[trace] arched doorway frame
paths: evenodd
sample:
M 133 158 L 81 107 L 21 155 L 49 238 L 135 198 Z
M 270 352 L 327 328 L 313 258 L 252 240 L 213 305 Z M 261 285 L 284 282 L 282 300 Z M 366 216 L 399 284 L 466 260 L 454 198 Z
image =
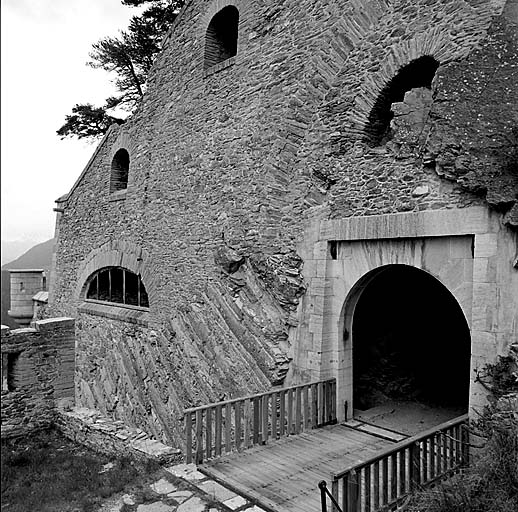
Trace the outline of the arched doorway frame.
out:
M 344 359 L 342 367 L 350 369 L 345 374 L 345 382 L 342 383 L 346 390 L 346 397 L 347 405 L 346 409 L 347 419 L 352 418 L 354 406 L 354 391 L 353 380 L 354 370 L 353 361 L 354 341 L 353 330 L 354 314 L 358 303 L 363 293 L 376 277 L 394 267 L 405 267 L 418 270 L 425 273 L 437 282 L 439 286 L 453 298 L 470 333 L 470 346 L 471 344 L 471 337 L 470 322 L 463 305 L 458 298 L 439 277 L 426 269 L 417 266 L 404 263 L 388 263 L 369 270 L 358 279 L 348 292 L 343 304 L 338 323 L 338 332 L 343 334 L 338 336 L 338 340 L 342 339 Z
M 293 358 L 289 376 L 290 382 L 299 383 L 336 377 L 337 385 L 336 407 L 338 420 L 344 420 L 344 404 L 347 394 L 345 383 L 348 369 L 345 365 L 342 319 L 345 300 L 355 283 L 370 270 L 387 263 L 409 263 L 419 268 L 432 268 L 432 274 L 440 279 L 455 296 L 461 305 L 470 326 L 471 338 L 471 373 L 469 413 L 475 418 L 477 413 L 487 402 L 487 391 L 476 379 L 476 371 L 495 361 L 498 355 L 506 355 L 512 342 L 516 340 L 516 327 L 518 320 L 518 276 L 516 260 L 517 234 L 506 228 L 501 221 L 502 215 L 483 206 L 473 206 L 460 209 L 433 210 L 331 219 L 314 218 L 309 220 L 297 249 L 304 262 L 303 273 L 307 289 L 297 313 L 298 323 L 290 332 Z M 465 267 L 462 289 L 455 290 L 450 280 L 461 274 L 453 267 L 446 271 L 445 278 L 433 270 L 434 265 L 424 265 L 420 254 L 409 254 L 404 258 L 398 256 L 397 252 L 388 252 L 380 260 L 374 252 L 369 258 L 351 253 L 347 261 L 340 261 L 340 245 L 353 243 L 414 240 L 418 238 L 454 237 L 467 236 L 471 243 L 468 249 L 469 267 Z M 461 256 L 452 245 L 451 260 Z

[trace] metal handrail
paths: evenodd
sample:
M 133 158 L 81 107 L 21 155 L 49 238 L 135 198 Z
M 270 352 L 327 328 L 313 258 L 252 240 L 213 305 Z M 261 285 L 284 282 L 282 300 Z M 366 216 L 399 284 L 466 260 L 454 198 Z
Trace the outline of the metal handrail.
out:
M 322 512 L 327 512 L 327 503 L 326 494 L 330 498 L 334 506 L 339 512 L 343 512 L 343 511 L 335 499 L 329 491 L 327 487 L 327 482 L 323 480 L 319 482 L 318 486 L 320 490 L 321 494 L 321 508 Z

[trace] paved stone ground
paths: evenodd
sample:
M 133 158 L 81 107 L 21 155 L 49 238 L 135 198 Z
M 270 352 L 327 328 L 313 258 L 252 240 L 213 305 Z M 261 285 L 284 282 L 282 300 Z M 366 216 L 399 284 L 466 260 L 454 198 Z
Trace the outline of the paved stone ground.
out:
M 127 494 L 105 503 L 98 512 L 267 512 L 241 496 L 212 480 L 197 470 L 196 466 L 192 464 L 180 464 L 164 468 L 167 473 L 167 478 L 162 478 L 148 486 L 144 493 Z M 143 494 L 145 498 L 143 503 Z

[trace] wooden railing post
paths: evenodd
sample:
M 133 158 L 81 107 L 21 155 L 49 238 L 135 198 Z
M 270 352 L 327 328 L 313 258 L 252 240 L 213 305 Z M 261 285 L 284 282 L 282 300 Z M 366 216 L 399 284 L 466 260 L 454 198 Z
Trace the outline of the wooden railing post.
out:
M 325 422 L 325 395 L 324 388 L 325 386 L 323 382 L 319 382 L 318 385 L 318 426 L 322 426 Z
M 332 486 L 331 493 L 333 497 L 335 502 L 338 503 L 339 496 L 339 485 L 337 480 L 333 480 L 332 482 Z M 335 512 L 339 512 L 334 502 L 332 504 L 332 511 Z
M 310 424 L 311 411 L 310 407 L 309 398 L 308 386 L 304 386 L 302 392 L 302 399 L 303 403 L 302 412 L 303 412 L 302 417 L 302 425 L 303 423 L 302 431 L 307 430 Z
M 373 464 L 372 472 L 373 486 L 372 504 L 373 503 L 374 510 L 378 509 L 380 505 L 379 495 L 380 487 L 379 489 L 380 471 L 380 465 L 379 460 Z
M 359 491 L 359 481 L 358 474 L 355 470 L 351 470 L 346 476 L 347 488 L 347 493 L 346 508 L 344 512 L 359 512 L 360 508 Z
M 330 421 L 334 423 L 335 421 L 336 423 L 336 398 L 337 400 L 336 393 L 336 380 L 332 380 L 330 383 L 331 393 L 330 400 L 331 414 Z
M 266 444 L 268 439 L 269 421 L 269 394 L 262 396 L 262 444 Z
M 370 512 L 371 506 L 371 467 L 372 466 L 368 465 L 363 468 L 364 475 L 363 490 L 363 497 L 365 505 L 365 509 Z
M 278 417 L 277 410 L 278 400 L 279 394 L 276 392 L 272 394 L 271 417 L 271 436 L 273 440 L 277 439 L 278 423 Z
M 221 455 L 222 451 L 222 407 L 223 406 L 219 405 L 215 407 L 215 419 L 214 417 L 215 425 L 215 429 L 214 450 L 214 454 L 216 457 Z
M 466 468 L 469 464 L 469 426 L 464 424 L 460 426 L 461 449 L 462 451 L 462 459 L 461 466 Z
M 192 463 L 192 412 L 186 412 L 184 418 L 185 418 L 184 422 L 185 426 L 186 438 L 186 461 L 188 464 Z
M 232 407 L 230 403 L 225 404 L 225 449 L 226 453 L 230 452 L 232 448 L 231 436 L 232 418 Z
M 382 504 L 388 503 L 389 499 L 389 488 L 388 484 L 389 480 L 389 469 L 388 458 L 384 457 L 381 461 L 382 471 Z
M 196 419 L 195 417 L 196 425 L 196 451 L 195 460 L 197 464 L 203 462 L 203 411 L 199 409 L 196 413 Z
M 397 497 L 398 482 L 397 459 L 398 455 L 395 452 L 391 457 L 390 472 L 390 476 L 391 500 L 395 500 Z
M 285 429 L 286 421 L 286 391 L 281 391 L 280 394 L 280 436 L 284 436 L 286 432 L 286 427 Z
M 406 485 L 406 466 L 408 450 L 404 449 L 400 452 L 400 457 L 399 462 L 400 460 L 399 473 L 399 495 L 402 496 L 406 493 L 407 486 Z
M 420 458 L 420 447 L 419 442 L 415 442 L 410 445 L 409 450 L 409 458 L 410 462 L 409 467 L 410 489 L 412 492 L 416 490 L 420 483 L 420 475 L 421 471 Z
M 286 393 L 288 393 L 287 410 L 288 408 L 287 415 L 287 434 L 290 435 L 294 433 L 293 426 L 293 390 L 291 389 Z
M 208 408 L 205 415 L 206 431 L 206 435 L 205 458 L 207 459 L 212 456 L 212 408 Z
M 253 445 L 253 441 L 251 437 L 251 433 L 250 429 L 253 428 L 252 414 L 253 414 L 252 402 L 250 400 L 246 400 L 242 402 L 243 416 L 243 444 L 245 449 L 246 449 Z
M 241 408 L 242 402 L 236 402 L 235 405 L 235 445 L 237 450 L 240 451 L 241 447 Z M 245 438 L 245 446 L 247 446 L 247 441 Z
M 316 428 L 318 424 L 318 384 L 311 384 L 311 400 L 312 404 L 311 409 L 311 427 Z
M 301 388 L 297 386 L 296 390 L 295 405 L 295 426 L 294 433 L 298 434 L 301 430 L 301 412 L 302 407 L 301 400 L 302 396 L 301 395 Z
M 253 445 L 258 444 L 259 436 L 260 414 L 259 399 L 255 398 L 253 401 L 253 431 L 252 435 L 253 439 Z

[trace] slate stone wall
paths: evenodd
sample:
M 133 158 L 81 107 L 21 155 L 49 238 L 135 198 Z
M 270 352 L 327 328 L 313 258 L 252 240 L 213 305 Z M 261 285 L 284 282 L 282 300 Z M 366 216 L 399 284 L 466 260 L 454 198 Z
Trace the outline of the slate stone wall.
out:
M 75 322 L 70 318 L 55 318 L 35 322 L 34 327 L 12 330 L 2 325 L 1 342 L 2 367 L 1 416 L 1 437 L 7 437 L 25 435 L 33 431 L 51 426 L 54 421 L 57 407 L 74 404 Z M 9 364 L 9 359 L 15 363 Z M 14 355 L 14 359 L 9 358 Z
M 140 269 L 151 300 L 147 324 L 136 328 L 123 321 L 82 310 L 78 330 L 79 356 L 85 364 L 77 379 L 78 403 L 101 409 L 166 439 L 179 435 L 174 423 L 183 407 L 258 391 L 291 379 L 290 364 L 297 325 L 308 320 L 298 316 L 298 306 L 307 286 L 301 274 L 304 263 L 295 248 L 303 236 L 303 227 L 309 220 L 481 205 L 485 199 L 454 179 L 445 179 L 426 158 L 425 147 L 400 129 L 388 143 L 374 147 L 366 141 L 371 112 L 382 90 L 402 67 L 422 56 L 432 56 L 440 65 L 438 74 L 451 63 L 464 62 L 475 48 L 485 47 L 488 27 L 504 6 L 502 1 L 319 0 L 189 1 L 171 31 L 149 78 L 146 96 L 137 111 L 123 126 L 111 128 L 79 180 L 61 204 L 49 312 L 76 316 L 83 301 L 81 291 L 92 261 L 119 261 Z M 213 15 L 229 3 L 240 10 L 238 50 L 233 60 L 206 73 L 203 64 L 205 31 Z M 130 154 L 128 190 L 110 195 L 110 171 L 113 155 L 123 146 Z M 118 354 L 126 353 L 130 362 L 122 363 Z M 437 78 L 432 87 L 433 98 L 437 97 Z M 427 114 L 426 134 L 432 126 Z M 105 377 L 111 389 L 102 389 Z

